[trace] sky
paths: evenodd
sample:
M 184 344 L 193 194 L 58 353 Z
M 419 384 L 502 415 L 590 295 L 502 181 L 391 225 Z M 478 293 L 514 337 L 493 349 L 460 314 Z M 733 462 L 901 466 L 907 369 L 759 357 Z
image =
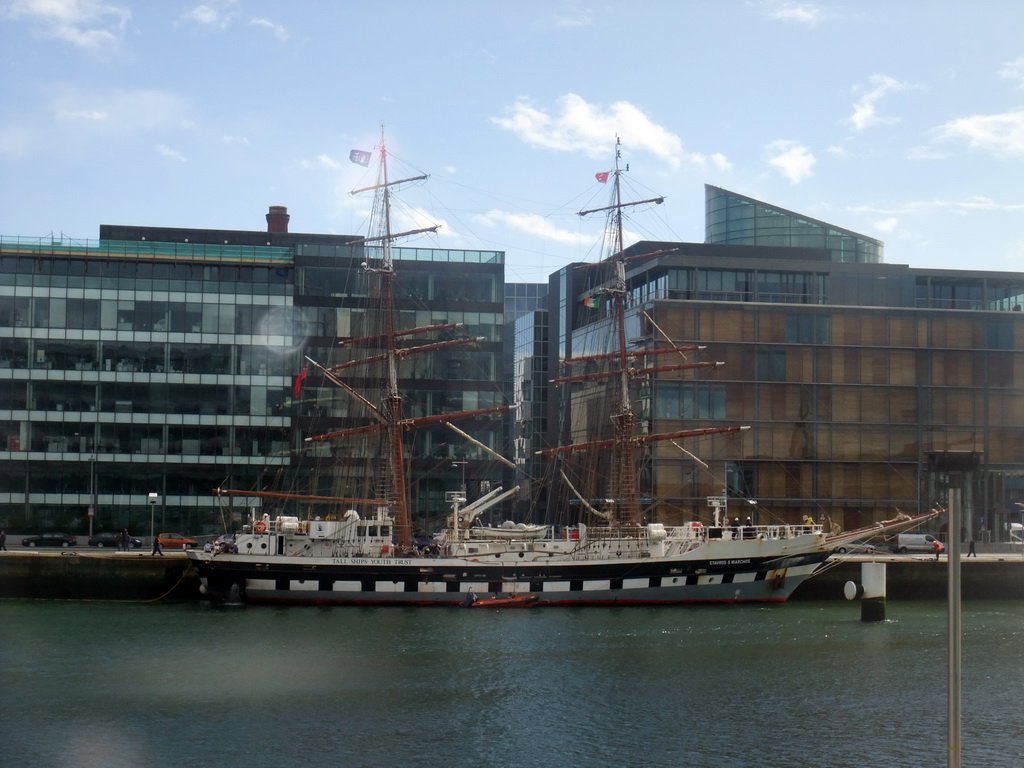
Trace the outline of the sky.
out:
M 398 226 L 440 223 L 440 231 L 401 242 L 401 246 L 504 250 L 508 282 L 541 282 L 567 263 L 599 257 L 603 221 L 577 212 L 608 204 L 608 189 L 594 175 L 612 169 L 618 140 L 628 197 L 665 196 L 665 203 L 629 220 L 628 238 L 704 242 L 704 184 L 714 185 L 885 241 L 885 262 L 927 269 L 1024 270 L 1024 4 L 1018 0 L 505 0 L 206 0 L 0 0 L 0 236 L 96 239 L 101 224 L 265 230 L 268 206 L 288 206 L 291 232 L 366 234 L 371 199 L 349 191 L 375 182 L 371 169 L 349 162 L 351 149 L 371 151 L 386 137 L 393 177 L 426 173 L 430 179 L 399 190 Z

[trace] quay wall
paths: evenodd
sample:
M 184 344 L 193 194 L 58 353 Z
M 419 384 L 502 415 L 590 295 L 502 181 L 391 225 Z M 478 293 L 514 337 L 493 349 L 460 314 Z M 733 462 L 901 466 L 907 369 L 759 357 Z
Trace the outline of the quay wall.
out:
M 937 561 L 932 557 L 882 556 L 858 556 L 827 561 L 826 567 L 802 584 L 792 596 L 790 600 L 821 600 L 844 599 L 844 585 L 850 581 L 861 584 L 861 562 L 880 562 L 886 565 L 887 600 L 946 600 L 948 593 L 948 564 L 945 556 Z M 990 555 L 961 559 L 961 596 L 963 600 L 1024 600 L 1024 560 L 1021 555 Z
M 80 599 L 97 600 L 152 601 L 163 599 L 200 600 L 198 575 L 182 552 L 170 552 L 161 557 L 138 553 L 81 554 L 64 550 L 52 553 L 12 551 L 0 553 L 0 598 Z M 891 556 L 857 556 L 830 560 L 827 567 L 801 585 L 792 596 L 791 600 L 844 600 L 844 584 L 849 581 L 860 583 L 861 562 L 884 562 L 887 566 L 887 597 L 891 600 L 945 600 L 947 595 L 948 572 L 946 558 Z M 1019 555 L 988 555 L 962 560 L 961 578 L 963 600 L 1024 600 L 1024 559 Z
M 46 599 L 152 601 L 163 599 L 199 599 L 199 583 L 197 573 L 183 553 L 166 553 L 164 557 L 138 553 L 110 554 L 79 554 L 72 550 L 64 550 L 58 553 L 26 552 L 0 552 L 0 598 L 41 598 Z

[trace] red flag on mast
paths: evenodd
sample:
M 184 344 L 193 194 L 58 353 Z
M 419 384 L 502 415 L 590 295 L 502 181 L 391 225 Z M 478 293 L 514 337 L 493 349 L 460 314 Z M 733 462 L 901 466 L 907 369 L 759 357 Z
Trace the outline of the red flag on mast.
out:
M 304 383 L 308 377 L 309 368 L 308 363 L 296 378 L 294 383 L 293 394 L 295 398 L 299 397 Z
M 595 174 L 595 178 L 601 183 L 607 183 L 610 173 L 610 172 L 600 172 Z

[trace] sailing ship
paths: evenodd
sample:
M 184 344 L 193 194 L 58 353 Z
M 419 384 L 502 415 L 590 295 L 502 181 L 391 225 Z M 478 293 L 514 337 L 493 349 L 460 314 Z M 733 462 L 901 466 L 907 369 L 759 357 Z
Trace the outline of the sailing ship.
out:
M 394 294 L 395 268 L 391 245 L 402 236 L 436 228 L 392 233 L 390 210 L 391 190 L 412 179 L 389 180 L 387 149 L 381 139 L 378 183 L 371 187 L 382 228 L 354 246 L 372 243 L 380 259 L 363 267 L 379 281 L 383 324 L 373 335 L 344 341 L 346 348 L 376 351 L 333 366 L 307 357 L 303 374 L 315 370 L 367 413 L 367 424 L 309 436 L 307 443 L 330 443 L 377 434 L 382 449 L 375 476 L 366 484 L 376 495 L 357 497 L 218 489 L 215 493 L 263 500 L 290 499 L 327 514 L 294 515 L 255 513 L 236 535 L 232 551 L 186 553 L 198 569 L 203 592 L 218 600 L 288 604 L 469 606 L 473 605 L 641 605 L 731 602 L 782 602 L 844 542 L 865 536 L 863 529 L 830 536 L 813 520 L 799 524 L 743 525 L 729 518 L 726 498 L 714 497 L 711 524 L 670 525 L 645 519 L 652 511 L 641 497 L 638 465 L 653 443 L 742 433 L 742 426 L 648 434 L 632 407 L 634 385 L 661 373 L 721 365 L 689 359 L 699 348 L 667 342 L 641 347 L 627 344 L 627 259 L 623 245 L 623 213 L 636 205 L 661 203 L 661 199 L 622 201 L 620 151 L 617 141 L 609 205 L 579 214 L 606 213 L 610 246 L 598 269 L 608 270 L 592 290 L 610 309 L 603 320 L 614 343 L 610 350 L 570 358 L 556 383 L 612 405 L 609 434 L 601 439 L 584 439 L 542 451 L 558 467 L 557 478 L 580 518 L 568 527 L 519 523 L 484 526 L 482 515 L 516 495 L 518 488 L 496 488 L 469 502 L 464 488 L 447 494 L 451 510 L 443 527 L 425 544 L 414 541 L 406 476 L 405 442 L 409 430 L 502 410 L 492 409 L 406 418 L 398 374 L 400 358 L 471 344 L 473 339 L 447 338 L 452 326 L 399 329 Z M 374 402 L 345 380 L 347 375 L 371 362 L 383 368 L 384 393 Z M 934 513 L 913 518 L 903 516 L 868 531 L 872 534 L 913 526 Z M 585 467 L 605 485 L 587 489 L 573 470 Z M 409 347 L 407 340 L 426 336 L 427 342 Z

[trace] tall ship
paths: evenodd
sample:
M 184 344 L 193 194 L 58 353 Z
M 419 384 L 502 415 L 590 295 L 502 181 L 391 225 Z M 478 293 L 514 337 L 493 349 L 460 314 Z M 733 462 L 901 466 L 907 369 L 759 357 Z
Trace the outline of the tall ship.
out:
M 606 307 L 596 328 L 608 342 L 564 361 L 555 383 L 589 406 L 568 411 L 569 419 L 604 424 L 608 433 L 594 437 L 595 429 L 569 428 L 561 445 L 542 451 L 552 467 L 547 495 L 559 495 L 577 518 L 562 526 L 533 523 L 484 524 L 490 510 L 500 509 L 520 489 L 496 487 L 469 501 L 465 486 L 446 495 L 449 507 L 444 524 L 426 538 L 412 526 L 406 452 L 413 431 L 441 423 L 485 451 L 492 452 L 455 423 L 503 411 L 497 408 L 409 417 L 403 408 L 402 361 L 476 343 L 453 325 L 401 328 L 395 300 L 395 265 L 391 245 L 401 238 L 433 229 L 392 232 L 391 201 L 398 186 L 424 178 L 389 179 L 388 152 L 381 138 L 377 183 L 360 191 L 374 192 L 374 225 L 366 239 L 350 244 L 366 253 L 365 272 L 375 280 L 379 322 L 369 335 L 339 341 L 348 354 L 340 363 L 307 358 L 295 386 L 311 375 L 343 392 L 362 423 L 306 436 L 307 445 L 341 446 L 352 440 L 373 448 L 373 460 L 365 462 L 361 496 L 272 490 L 216 489 L 217 495 L 240 497 L 253 507 L 248 519 L 226 547 L 186 553 L 198 570 L 203 591 L 213 599 L 234 602 L 331 605 L 508 606 L 658 605 L 702 603 L 784 602 L 843 542 L 913 526 L 934 514 L 897 518 L 864 531 L 828 532 L 812 521 L 761 525 L 731 517 L 726 496 L 710 498 L 710 520 L 675 526 L 656 520 L 657 508 L 645 495 L 643 466 L 655 444 L 708 439 L 741 438 L 744 426 L 650 434 L 634 409 L 635 392 L 657 375 L 691 372 L 722 364 L 698 360 L 702 347 L 678 345 L 656 327 L 652 343 L 638 344 L 627 331 L 629 300 L 623 219 L 634 206 L 660 204 L 661 198 L 624 202 L 618 141 L 613 170 L 597 176 L 611 190 L 609 205 L 579 212 L 606 215 L 606 255 L 594 265 L 587 303 Z

